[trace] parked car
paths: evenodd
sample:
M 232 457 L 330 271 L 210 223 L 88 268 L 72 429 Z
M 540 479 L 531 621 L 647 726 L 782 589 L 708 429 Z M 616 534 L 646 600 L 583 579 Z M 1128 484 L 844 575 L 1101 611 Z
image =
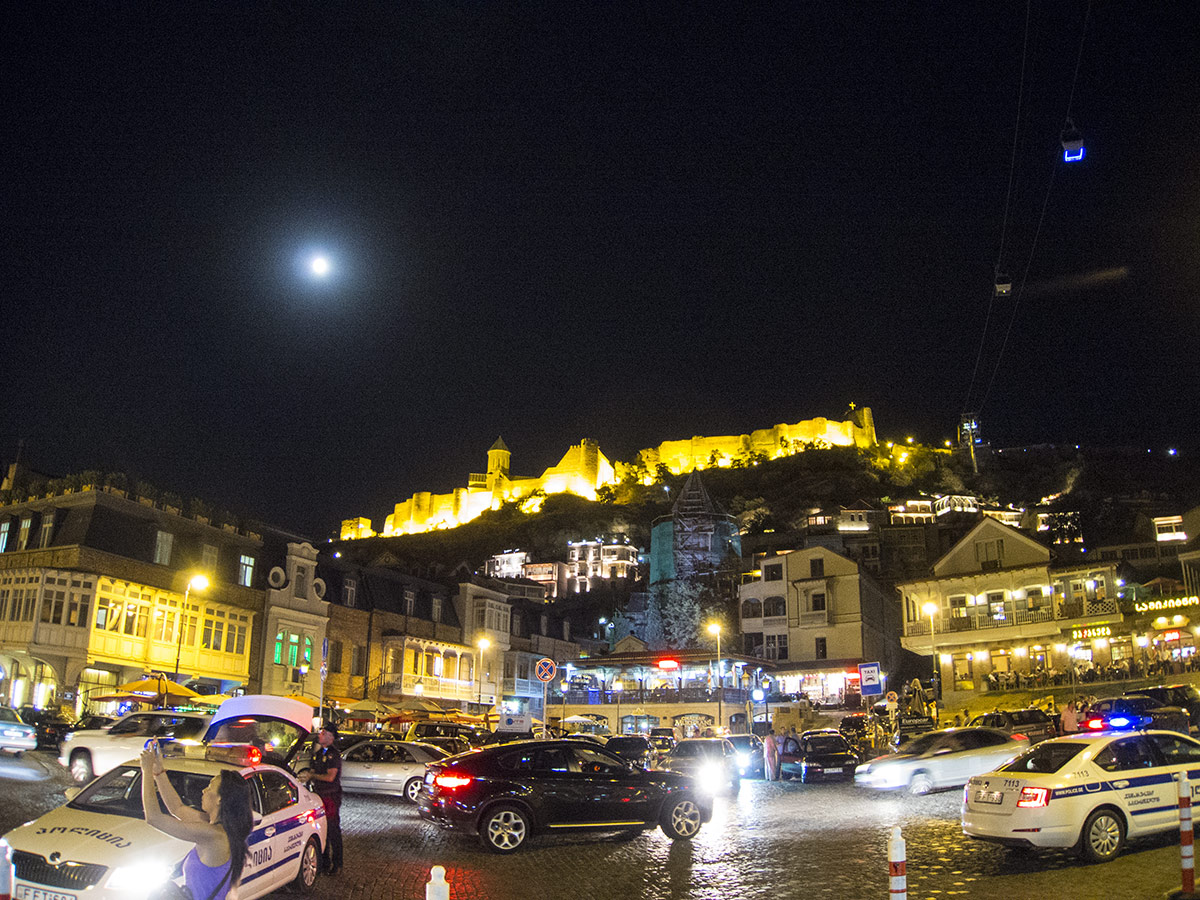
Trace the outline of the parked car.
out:
M 116 721 L 116 717 L 92 714 L 83 716 L 71 726 L 70 731 L 89 730 L 93 730 L 100 729 L 112 724 Z
M 421 721 L 412 723 L 402 739 L 410 741 L 422 741 L 429 737 L 458 737 L 464 739 L 472 746 L 477 746 L 482 742 L 489 732 L 479 730 L 472 726 L 453 722 L 431 721 Z
M 492 746 L 468 754 L 431 763 L 427 768 L 424 787 L 417 798 L 420 817 L 444 827 L 478 835 L 485 848 L 497 853 L 511 853 L 523 847 L 533 833 L 542 832 L 588 830 L 642 830 L 659 827 L 672 839 L 690 840 L 712 816 L 712 801 L 698 793 L 691 779 L 678 773 L 639 769 L 602 747 L 575 740 L 539 740 Z
M 995 728 L 1013 736 L 1024 735 L 1033 744 L 1057 736 L 1057 728 L 1054 721 L 1042 710 L 1032 707 L 1016 710 L 997 710 L 974 717 L 967 724 L 971 726 L 983 726 Z
M 784 737 L 780 757 L 780 771 L 783 778 L 798 778 L 803 782 L 822 780 L 854 780 L 856 768 L 862 760 L 857 750 L 838 729 L 816 729 L 805 731 L 797 737 Z
M 618 735 L 609 739 L 605 745 L 606 749 L 640 768 L 647 769 L 651 768 L 655 758 L 654 749 L 647 738 L 641 735 Z
M 739 792 L 741 775 L 735 748 L 726 738 L 692 738 L 681 741 L 666 755 L 661 764 L 661 768 L 693 777 L 699 790 L 706 793 L 715 793 L 725 788 L 734 795 Z
M 737 752 L 737 759 L 742 777 L 755 778 L 763 778 L 765 767 L 763 742 L 758 736 L 751 734 L 731 734 L 726 737 Z
M 677 742 L 673 729 L 669 728 L 651 728 L 648 738 L 655 752 L 655 767 L 661 766 L 662 762 L 672 749 L 676 746 Z
M 20 708 L 20 717 L 26 724 L 33 725 L 36 731 L 38 749 L 50 749 L 57 750 L 65 735 L 72 730 L 72 724 L 58 713 L 52 710 L 40 710 L 30 706 Z
M 16 756 L 20 756 L 25 750 L 34 750 L 37 746 L 37 736 L 35 727 L 22 721 L 17 711 L 9 707 L 0 707 L 0 751 L 11 752 Z
M 443 750 L 448 755 L 455 755 L 465 752 L 471 748 L 470 744 L 465 738 L 448 736 L 431 736 L 421 738 L 421 743 L 437 747 Z
M 1101 699 L 1092 704 L 1080 726 L 1082 731 L 1128 730 L 1151 728 L 1189 734 L 1190 722 L 1187 709 L 1175 706 L 1162 706 L 1159 700 L 1151 696 L 1136 694 L 1129 694 L 1122 697 Z
M 860 747 L 870 746 L 874 725 L 871 714 L 863 712 L 846 715 L 840 720 L 838 729 L 850 743 Z
M 72 778 L 79 784 L 84 784 L 124 762 L 138 756 L 149 738 L 161 738 L 199 743 L 213 717 L 206 714 L 165 710 L 129 713 L 111 725 L 95 730 L 82 730 L 68 733 L 64 738 L 59 755 L 59 762 L 70 770 Z
M 855 779 L 857 784 L 880 789 L 905 789 L 914 794 L 924 794 L 936 789 L 962 786 L 972 776 L 998 768 L 1031 745 L 1027 737 L 1017 739 L 997 729 L 985 727 L 960 727 L 927 732 L 905 741 L 895 752 L 877 758 L 856 768 Z
M 341 788 L 348 793 L 365 793 L 388 794 L 414 803 L 423 783 L 427 764 L 447 757 L 446 752 L 429 744 L 368 738 L 353 745 L 342 754 Z M 298 753 L 291 765 L 299 774 L 310 763 L 312 754 Z
M 1073 849 L 1090 862 L 1103 862 L 1118 856 L 1128 838 L 1179 830 L 1177 775 L 1193 772 L 1200 763 L 1200 742 L 1173 732 L 1146 731 L 1137 733 L 1109 732 L 1064 737 L 1038 744 L 997 770 L 971 777 L 964 793 L 961 824 L 965 835 L 1007 846 Z
M 1200 692 L 1195 685 L 1187 684 L 1174 684 L 1172 685 L 1162 685 L 1140 688 L 1135 691 L 1126 692 L 1127 695 L 1132 694 L 1146 695 L 1155 698 L 1162 706 L 1181 707 L 1188 711 L 1190 723 L 1190 731 L 1195 732 L 1200 729 Z

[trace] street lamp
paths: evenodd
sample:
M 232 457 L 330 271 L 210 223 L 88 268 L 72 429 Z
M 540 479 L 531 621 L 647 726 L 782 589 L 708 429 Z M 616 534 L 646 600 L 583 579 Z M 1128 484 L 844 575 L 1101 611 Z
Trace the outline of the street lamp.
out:
M 623 688 L 622 682 L 618 681 L 614 681 L 612 685 L 612 689 L 616 697 L 616 734 L 620 735 L 622 730 L 621 728 L 620 707 L 620 694 Z
M 934 618 L 939 610 L 939 606 L 932 602 L 927 602 L 921 609 L 929 616 L 931 625 L 931 652 L 932 656 L 934 701 L 940 700 L 940 692 L 938 689 L 940 685 L 940 670 L 937 653 L 935 639 L 935 622 Z
M 186 586 L 178 624 L 179 631 L 177 643 L 177 655 L 174 672 L 176 679 L 179 673 L 184 627 L 186 620 L 188 600 L 192 589 L 203 591 L 209 587 L 210 583 L 208 577 L 203 574 L 195 574 L 188 582 Z
M 717 689 L 717 695 L 718 713 L 717 720 L 718 728 L 722 727 L 722 710 L 723 680 L 721 676 L 721 627 L 719 623 L 714 622 L 708 625 L 708 632 L 716 636 L 717 659 L 716 663 L 717 667 L 717 676 L 718 680 Z
M 478 663 L 477 668 L 478 670 L 476 674 L 478 686 L 478 704 L 482 709 L 482 682 L 483 668 L 482 659 L 484 651 L 490 647 L 490 641 L 485 637 L 477 640 L 478 655 L 477 660 Z

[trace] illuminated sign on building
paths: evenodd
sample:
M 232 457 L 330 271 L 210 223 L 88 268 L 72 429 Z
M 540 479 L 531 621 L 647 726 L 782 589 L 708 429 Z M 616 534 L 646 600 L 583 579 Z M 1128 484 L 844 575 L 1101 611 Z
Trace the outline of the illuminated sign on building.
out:
M 1144 612 L 1173 609 L 1200 604 L 1200 597 L 1194 596 L 1189 597 L 1173 598 L 1152 601 L 1136 602 L 1133 608 L 1138 612 Z
M 1073 629 L 1071 633 L 1073 641 L 1082 641 L 1094 639 L 1111 637 L 1112 631 L 1111 626 L 1098 626 L 1087 628 Z
M 1164 632 L 1160 635 L 1163 640 L 1168 641 L 1176 641 L 1180 640 L 1180 632 L 1177 630 Z
M 678 661 L 674 659 L 663 659 L 658 662 L 658 668 L 665 670 L 672 670 L 677 669 L 681 666 Z

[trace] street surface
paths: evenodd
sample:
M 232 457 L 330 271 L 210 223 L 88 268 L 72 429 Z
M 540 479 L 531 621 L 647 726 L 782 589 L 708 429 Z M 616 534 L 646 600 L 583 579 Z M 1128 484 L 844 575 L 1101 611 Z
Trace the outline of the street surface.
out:
M 529 847 L 509 857 L 486 853 L 473 838 L 448 833 L 420 821 L 414 807 L 398 800 L 348 795 L 341 814 L 346 837 L 345 868 L 339 876 L 319 879 L 316 897 L 358 900 L 423 900 L 430 865 L 445 865 L 453 900 L 730 900 L 888 897 L 886 842 L 892 825 L 900 824 L 907 842 L 909 895 L 914 900 L 942 900 L 953 897 L 1023 900 L 1160 898 L 1179 886 L 1179 853 L 1176 834 L 1133 845 L 1114 862 L 1099 866 L 1084 865 L 1067 853 L 1021 853 L 971 841 L 961 835 L 958 822 L 960 789 L 921 797 L 877 793 L 849 785 L 805 785 L 795 782 L 744 781 L 738 798 L 718 798 L 714 818 L 692 843 L 669 841 L 658 829 L 633 838 L 621 835 L 558 835 L 536 838 Z M 50 752 L 33 752 L 19 760 L 0 756 L 0 831 L 4 832 L 64 802 L 60 792 L 71 783 Z

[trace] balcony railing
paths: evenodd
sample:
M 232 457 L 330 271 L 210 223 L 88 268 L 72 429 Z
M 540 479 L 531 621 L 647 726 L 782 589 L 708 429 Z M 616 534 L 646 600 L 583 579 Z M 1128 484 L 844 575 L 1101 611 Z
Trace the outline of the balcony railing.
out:
M 619 703 L 626 704 L 709 702 L 716 703 L 718 698 L 717 689 L 695 687 L 678 689 L 672 688 L 622 690 L 620 692 L 596 690 L 569 690 L 566 694 L 566 703 L 576 705 L 606 705 Z M 726 687 L 723 692 L 722 699 L 724 703 L 743 704 L 751 698 L 748 690 Z M 555 694 L 552 702 L 562 702 L 563 698 L 561 691 Z
M 1097 600 L 1076 599 L 1068 601 L 1059 601 L 1054 605 L 1031 610 L 1010 611 L 1006 610 L 1002 616 L 982 612 L 976 615 L 953 616 L 949 617 L 942 616 L 935 619 L 936 634 L 941 634 L 1029 625 L 1059 620 L 1068 620 L 1100 615 L 1116 614 L 1119 608 L 1116 600 L 1101 599 Z M 921 636 L 930 634 L 930 620 L 926 616 L 923 620 L 906 623 L 905 636 Z
M 825 609 L 820 611 L 804 612 L 800 613 L 800 621 L 799 623 L 801 627 L 812 626 L 823 626 L 828 624 L 828 613 Z

